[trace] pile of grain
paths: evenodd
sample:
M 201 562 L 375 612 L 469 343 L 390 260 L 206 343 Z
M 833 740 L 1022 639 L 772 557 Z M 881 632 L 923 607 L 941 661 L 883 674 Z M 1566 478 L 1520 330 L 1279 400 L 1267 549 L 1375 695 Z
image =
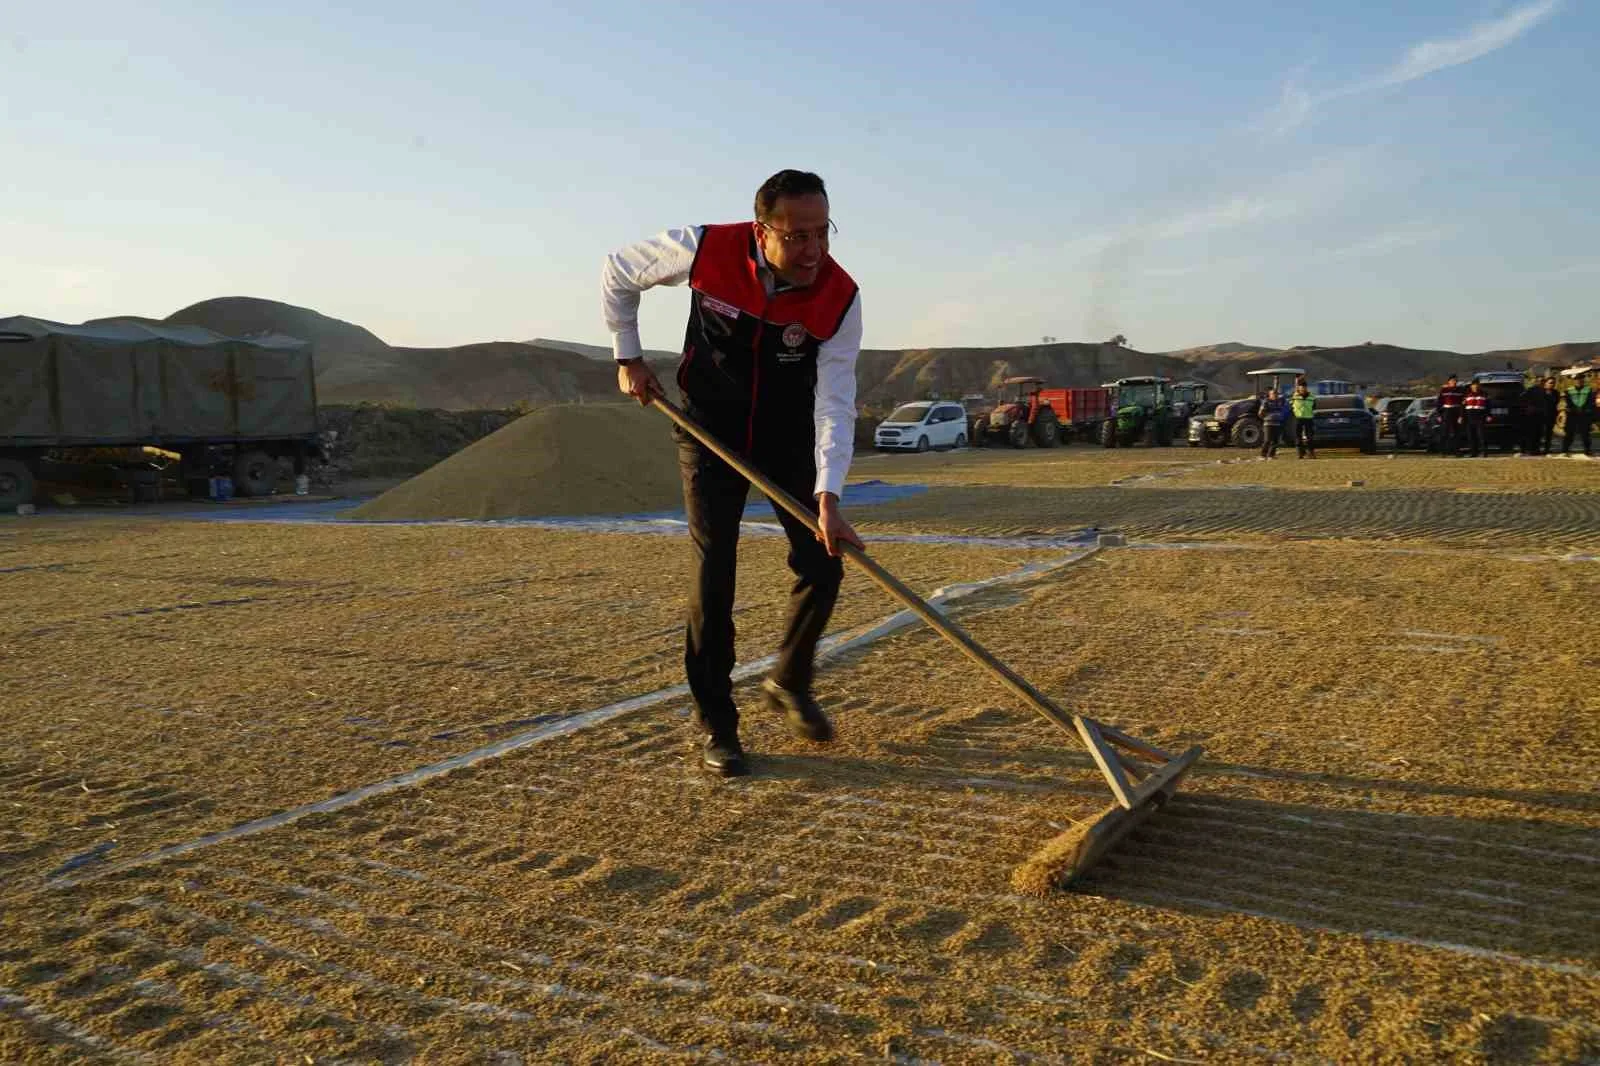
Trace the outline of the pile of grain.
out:
M 351 512 L 352 517 L 376 520 L 476 519 L 627 514 L 679 509 L 683 504 L 671 424 L 663 415 L 630 403 L 555 405 L 528 414 Z

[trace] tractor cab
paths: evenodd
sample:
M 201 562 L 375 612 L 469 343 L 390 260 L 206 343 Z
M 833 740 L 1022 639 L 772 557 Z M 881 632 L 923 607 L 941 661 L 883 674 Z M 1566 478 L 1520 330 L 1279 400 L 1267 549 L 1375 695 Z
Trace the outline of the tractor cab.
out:
M 1307 372 L 1302 368 L 1278 366 L 1248 371 L 1245 376 L 1251 380 L 1253 391 L 1253 398 L 1257 403 L 1273 389 L 1277 390 L 1280 396 L 1288 396 L 1293 390 L 1297 381 L 1305 377 Z M 1344 383 L 1334 383 L 1330 382 L 1325 394 L 1332 394 L 1338 390 L 1335 386 Z
M 1180 424 L 1186 422 L 1188 418 L 1202 411 L 1210 398 L 1207 382 L 1191 381 L 1177 381 L 1171 385 L 1171 402 L 1174 417 L 1180 420 Z
M 1118 379 L 1103 386 L 1110 396 L 1113 417 L 1101 426 L 1101 444 L 1106 447 L 1128 446 L 1142 439 L 1151 445 L 1162 446 L 1170 445 L 1176 423 L 1172 413 L 1173 395 L 1171 378 L 1142 376 Z

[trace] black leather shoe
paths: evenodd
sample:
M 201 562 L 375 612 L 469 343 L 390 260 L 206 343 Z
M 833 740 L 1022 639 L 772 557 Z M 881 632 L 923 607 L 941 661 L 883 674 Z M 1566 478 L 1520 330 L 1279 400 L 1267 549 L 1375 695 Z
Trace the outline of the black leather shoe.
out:
M 810 693 L 798 693 L 784 688 L 770 678 L 763 682 L 762 691 L 768 707 L 785 715 L 791 730 L 798 737 L 820 743 L 833 741 L 834 732 L 830 722 Z
M 709 736 L 703 745 L 702 762 L 706 768 L 725 777 L 743 776 L 749 774 L 749 766 L 738 738 L 724 739 Z

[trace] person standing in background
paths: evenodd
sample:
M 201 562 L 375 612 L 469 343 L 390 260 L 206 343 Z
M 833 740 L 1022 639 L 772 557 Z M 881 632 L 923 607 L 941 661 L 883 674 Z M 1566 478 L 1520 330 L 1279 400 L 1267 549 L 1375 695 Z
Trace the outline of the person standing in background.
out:
M 1272 388 L 1258 406 L 1258 414 L 1263 426 L 1263 439 L 1261 449 L 1261 458 L 1274 458 L 1282 436 L 1285 421 L 1288 415 L 1288 406 L 1280 396 L 1276 388 Z
M 1293 417 L 1297 454 L 1299 458 L 1316 458 L 1314 413 L 1315 409 L 1315 397 L 1310 394 L 1308 387 L 1304 380 L 1299 380 L 1289 401 Z
M 1458 451 L 1464 393 L 1455 374 L 1451 374 L 1438 394 L 1437 405 L 1441 418 L 1443 454 L 1454 457 Z
M 1584 375 L 1579 374 L 1565 396 L 1565 428 L 1562 454 L 1570 454 L 1573 442 L 1581 436 L 1584 456 L 1592 456 L 1591 427 L 1596 408 L 1595 396 Z
M 1546 455 L 1552 454 L 1554 432 L 1560 411 L 1562 399 L 1557 379 L 1553 376 L 1547 376 L 1544 381 L 1544 409 L 1542 415 L 1542 437 L 1541 452 Z
M 1472 380 L 1462 400 L 1462 406 L 1467 434 L 1470 457 L 1487 456 L 1487 437 L 1486 433 L 1489 403 L 1489 398 L 1482 390 L 1478 381 Z
M 1540 445 L 1543 433 L 1546 404 L 1546 396 L 1543 379 L 1535 378 L 1524 390 L 1521 398 L 1520 409 L 1521 422 L 1520 427 L 1521 451 L 1524 456 L 1540 454 Z

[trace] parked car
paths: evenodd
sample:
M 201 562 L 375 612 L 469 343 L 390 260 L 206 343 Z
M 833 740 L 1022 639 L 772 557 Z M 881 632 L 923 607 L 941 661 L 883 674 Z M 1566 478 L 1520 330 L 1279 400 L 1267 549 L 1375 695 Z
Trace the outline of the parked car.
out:
M 1330 395 L 1320 395 L 1315 398 L 1315 441 L 1317 448 L 1339 444 L 1357 444 L 1363 453 L 1371 454 L 1377 451 L 1377 418 L 1367 406 L 1365 398 L 1360 392 Z
M 1437 397 L 1420 397 L 1413 400 L 1395 421 L 1395 445 L 1397 450 L 1410 449 L 1436 450 L 1438 446 L 1438 428 L 1442 419 L 1437 409 Z
M 919 401 L 900 405 L 875 429 L 874 444 L 879 450 L 912 450 L 924 452 L 932 448 L 965 447 L 967 443 L 967 411 L 960 403 L 948 401 Z
M 1378 420 L 1378 434 L 1380 438 L 1394 436 L 1397 423 L 1400 417 L 1416 398 L 1407 396 L 1387 397 L 1377 400 L 1373 408 Z

